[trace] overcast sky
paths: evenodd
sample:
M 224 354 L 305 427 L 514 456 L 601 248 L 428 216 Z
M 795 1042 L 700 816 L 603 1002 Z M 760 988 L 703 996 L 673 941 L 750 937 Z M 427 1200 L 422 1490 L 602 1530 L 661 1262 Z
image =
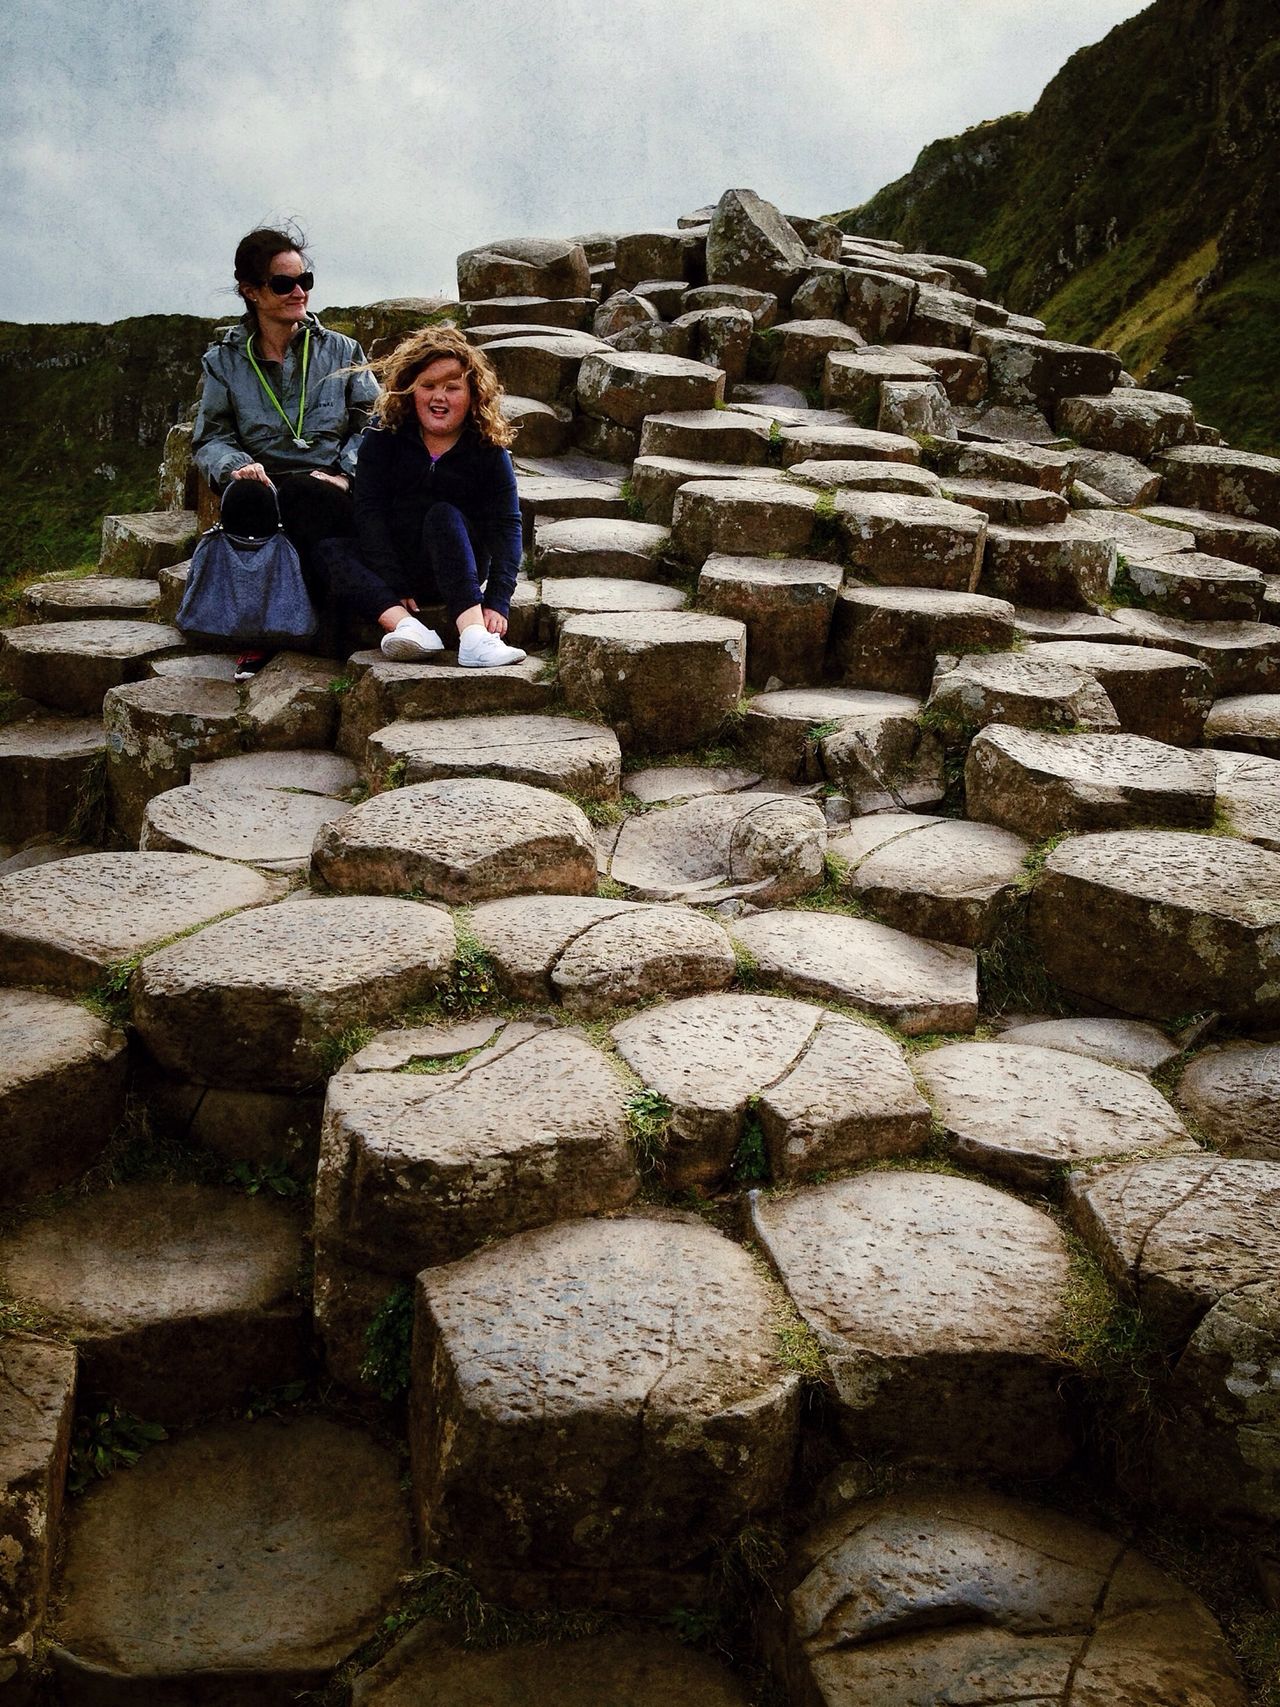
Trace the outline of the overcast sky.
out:
M 1145 0 L 325 0 L 3 0 L 0 4 L 0 319 L 103 320 L 147 312 L 228 313 L 233 247 L 246 230 L 275 216 L 295 214 L 310 237 L 317 275 L 313 307 L 453 290 L 455 254 L 495 237 L 663 227 L 732 186 L 749 187 L 793 213 L 816 214 L 853 205 L 908 168 L 924 143 L 1031 104 L 1070 54 L 1144 8 Z

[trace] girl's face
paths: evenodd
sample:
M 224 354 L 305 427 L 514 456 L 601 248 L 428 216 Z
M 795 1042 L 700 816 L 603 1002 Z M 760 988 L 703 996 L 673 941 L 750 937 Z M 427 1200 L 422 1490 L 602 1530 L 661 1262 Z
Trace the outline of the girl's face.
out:
M 471 404 L 471 389 L 469 380 L 458 357 L 442 356 L 431 361 L 419 374 L 414 383 L 413 392 L 417 416 L 423 436 L 438 439 L 455 437 L 460 434 L 467 420 Z

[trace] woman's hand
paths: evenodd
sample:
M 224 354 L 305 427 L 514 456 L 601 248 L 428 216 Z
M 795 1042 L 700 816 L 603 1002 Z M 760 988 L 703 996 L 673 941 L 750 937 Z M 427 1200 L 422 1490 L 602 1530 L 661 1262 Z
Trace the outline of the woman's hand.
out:
M 415 599 L 405 596 L 400 599 L 400 605 L 412 615 L 418 615 L 420 607 Z
M 335 474 L 318 470 L 311 470 L 312 477 L 334 485 L 343 491 L 348 491 L 350 483 L 348 477 L 341 473 Z
M 234 469 L 230 477 L 235 480 L 246 479 L 258 481 L 269 486 L 273 484 L 264 466 L 257 462 L 252 462 Z
M 483 619 L 486 630 L 490 633 L 500 637 L 507 633 L 508 623 L 507 617 L 486 608 L 483 612 Z

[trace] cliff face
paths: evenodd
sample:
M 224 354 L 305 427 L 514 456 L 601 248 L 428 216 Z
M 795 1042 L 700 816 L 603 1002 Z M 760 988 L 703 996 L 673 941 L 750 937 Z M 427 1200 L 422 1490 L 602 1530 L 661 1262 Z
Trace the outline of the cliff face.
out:
M 928 146 L 906 176 L 838 219 L 845 229 L 972 257 L 990 268 L 993 287 L 1015 309 L 1045 318 L 1053 335 L 1115 347 L 1141 380 L 1186 391 L 1202 414 L 1240 444 L 1269 450 L 1280 443 L 1280 139 L 1280 23 L 1273 0 L 1159 0 L 1066 63 L 1030 114 L 1008 116 Z

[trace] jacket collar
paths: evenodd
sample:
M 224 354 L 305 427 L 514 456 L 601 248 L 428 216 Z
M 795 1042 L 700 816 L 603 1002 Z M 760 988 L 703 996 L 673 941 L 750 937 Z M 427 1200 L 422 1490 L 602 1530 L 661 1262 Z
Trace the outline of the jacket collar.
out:
M 222 344 L 243 350 L 247 348 L 248 340 L 255 328 L 253 323 L 246 314 L 225 330 L 220 340 Z M 323 341 L 329 334 L 314 314 L 308 313 L 305 317 L 302 326 L 310 331 L 314 340 Z

